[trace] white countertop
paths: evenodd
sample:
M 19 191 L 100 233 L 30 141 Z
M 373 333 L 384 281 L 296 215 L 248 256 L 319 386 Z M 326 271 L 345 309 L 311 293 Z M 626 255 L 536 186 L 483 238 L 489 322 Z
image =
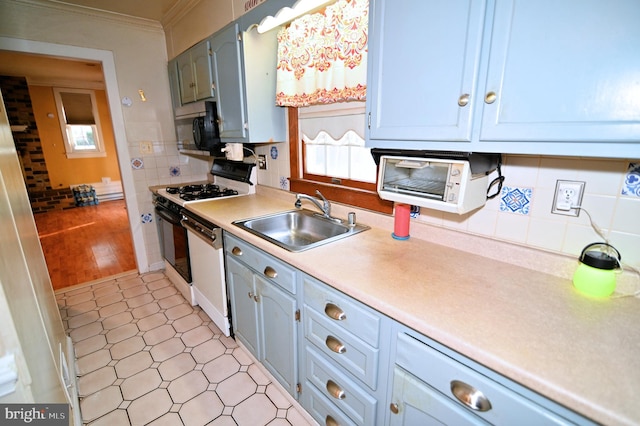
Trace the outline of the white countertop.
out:
M 294 199 L 266 190 L 254 195 L 189 204 L 187 208 L 247 241 L 394 319 L 493 370 L 597 422 L 607 424 L 640 424 L 640 402 L 635 400 L 640 391 L 640 299 L 629 297 L 598 300 L 581 296 L 567 279 L 438 244 L 412 236 L 408 241 L 391 239 L 392 226 L 378 227 L 373 215 L 358 215 L 359 222 L 372 226 L 368 231 L 300 253 L 286 251 L 233 225 L 232 221 L 292 209 Z M 536 265 L 537 261 L 532 259 L 527 265 Z

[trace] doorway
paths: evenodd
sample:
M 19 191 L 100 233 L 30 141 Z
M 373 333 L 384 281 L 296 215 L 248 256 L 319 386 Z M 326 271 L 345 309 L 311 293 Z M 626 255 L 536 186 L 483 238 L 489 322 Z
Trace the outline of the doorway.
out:
M 108 118 L 109 105 L 104 94 L 104 77 L 99 63 L 86 61 L 73 61 L 37 55 L 0 51 L 0 83 L 10 94 L 5 100 L 12 124 L 17 124 L 14 136 L 40 239 L 54 290 L 136 270 L 136 259 L 127 209 L 122 194 L 122 185 L 119 191 L 112 189 L 103 201 L 97 196 L 94 203 L 78 204 L 70 184 L 90 183 L 101 178 L 100 187 L 107 180 L 111 188 L 111 178 L 118 184 L 121 180 L 111 121 L 103 123 L 105 141 L 110 148 L 102 159 L 68 159 L 60 142 L 61 130 L 51 111 L 50 99 L 53 86 L 78 87 L 90 87 L 101 93 L 102 108 Z M 39 73 L 42 69 L 52 71 L 50 82 Z M 55 76 L 56 72 L 66 76 L 64 82 Z M 40 108 L 36 121 L 34 111 Z M 31 99 L 30 92 L 35 93 L 36 98 Z

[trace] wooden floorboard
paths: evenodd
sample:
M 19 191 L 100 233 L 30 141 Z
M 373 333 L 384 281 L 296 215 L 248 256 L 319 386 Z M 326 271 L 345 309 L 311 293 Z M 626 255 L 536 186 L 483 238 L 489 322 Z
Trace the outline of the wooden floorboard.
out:
M 35 220 L 54 290 L 88 282 L 137 269 L 126 207 L 124 200 L 112 200 L 95 205 L 35 214 Z

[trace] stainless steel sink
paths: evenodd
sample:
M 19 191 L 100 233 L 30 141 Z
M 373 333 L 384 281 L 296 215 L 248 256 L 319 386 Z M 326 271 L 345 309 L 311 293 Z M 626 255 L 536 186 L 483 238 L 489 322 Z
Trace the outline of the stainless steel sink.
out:
M 287 211 L 265 216 L 236 221 L 232 223 L 245 230 L 292 252 L 298 252 L 339 240 L 371 228 L 361 224 L 350 225 L 338 219 L 330 219 L 307 209 Z

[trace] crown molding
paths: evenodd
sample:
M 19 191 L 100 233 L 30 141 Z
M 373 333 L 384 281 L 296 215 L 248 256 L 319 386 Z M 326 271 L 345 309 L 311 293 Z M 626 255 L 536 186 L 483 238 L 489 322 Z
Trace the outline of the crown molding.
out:
M 16 3 L 35 8 L 53 10 L 67 14 L 73 14 L 79 16 L 96 18 L 118 24 L 122 24 L 140 29 L 157 32 L 163 32 L 162 24 L 158 21 L 151 20 L 97 9 L 88 7 L 69 4 L 59 0 L 12 0 L 11 3 Z
M 161 23 L 162 27 L 165 28 L 173 26 L 177 22 L 178 22 L 188 14 L 195 6 L 201 2 L 201 0 L 178 0 L 174 5 L 162 18 Z

